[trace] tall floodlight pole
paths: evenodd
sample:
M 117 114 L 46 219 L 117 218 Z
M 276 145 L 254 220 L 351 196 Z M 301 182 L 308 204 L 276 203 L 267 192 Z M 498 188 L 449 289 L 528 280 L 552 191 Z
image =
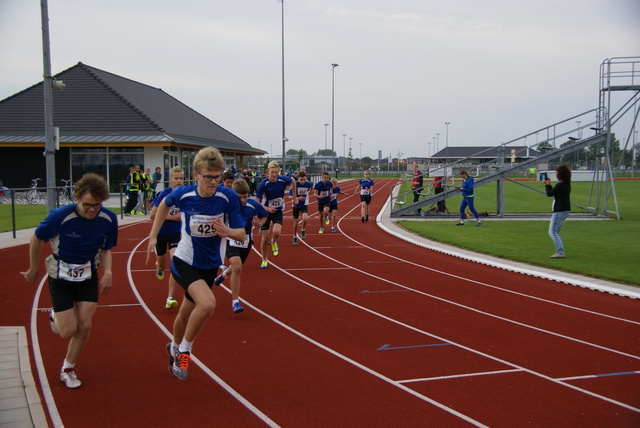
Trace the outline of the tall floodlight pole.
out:
M 328 126 L 331 124 L 324 124 L 325 128 L 325 151 L 327 148 L 327 138 Z
M 45 149 L 44 153 L 46 162 L 47 211 L 55 210 L 55 186 L 56 182 L 55 171 L 55 159 L 56 145 L 54 139 L 53 106 L 53 96 L 52 92 L 53 86 L 53 79 L 51 75 L 50 41 L 49 34 L 49 28 L 48 5 L 47 0 L 41 0 L 41 15 L 43 54 L 43 76 L 45 132 Z
M 281 37 L 282 57 L 282 169 L 283 175 L 285 170 L 286 150 L 286 142 L 289 140 L 286 138 L 285 117 L 285 35 L 284 12 L 284 0 L 278 0 L 281 4 L 281 31 L 282 39 Z
M 451 122 L 445 122 L 446 128 L 446 140 L 445 159 L 445 164 L 449 163 L 448 162 L 448 132 L 449 126 Z
M 343 157 L 346 164 L 346 138 L 347 134 L 342 134 L 343 136 Z
M 332 117 L 331 121 L 332 133 L 331 138 L 332 136 L 332 168 L 335 172 L 336 167 L 335 160 L 335 144 L 334 146 L 335 122 L 334 118 L 335 116 L 335 68 L 340 65 L 335 63 L 331 64 L 332 70 Z
M 436 133 L 436 142 L 434 154 L 436 154 L 438 152 L 439 146 L 439 137 L 440 133 Z

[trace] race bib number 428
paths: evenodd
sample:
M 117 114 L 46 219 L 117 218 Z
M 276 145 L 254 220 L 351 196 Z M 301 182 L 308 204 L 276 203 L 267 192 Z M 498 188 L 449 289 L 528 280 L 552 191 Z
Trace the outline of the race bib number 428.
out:
M 212 237 L 216 235 L 216 231 L 212 223 L 215 220 L 224 218 L 222 213 L 217 215 L 191 215 L 189 222 L 190 222 L 189 227 L 190 233 L 192 237 L 202 237 L 200 238 Z

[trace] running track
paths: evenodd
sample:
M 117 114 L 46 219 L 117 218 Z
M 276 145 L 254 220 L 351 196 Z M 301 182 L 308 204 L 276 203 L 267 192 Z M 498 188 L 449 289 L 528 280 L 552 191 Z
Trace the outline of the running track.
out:
M 195 344 L 194 357 L 187 382 L 172 378 L 167 370 L 166 345 L 176 311 L 163 309 L 167 280 L 157 281 L 151 265 L 145 266 L 146 239 L 151 222 L 123 225 L 114 254 L 114 286 L 109 296 L 101 298 L 91 338 L 76 368 L 83 385 L 79 390 L 66 390 L 57 374 L 67 346 L 49 330 L 47 309 L 51 305 L 46 283 L 28 284 L 17 274 L 28 265 L 27 245 L 0 250 L 0 263 L 8 276 L 0 287 L 1 325 L 24 325 L 30 333 L 31 359 L 52 426 L 176 426 L 272 426 L 293 427 L 356 426 L 469 426 L 640 427 L 640 301 L 489 267 L 431 251 L 386 234 L 375 224 L 375 216 L 386 200 L 392 181 L 376 180 L 370 223 L 361 224 L 357 196 L 340 197 L 338 233 L 319 235 L 315 201 L 311 203 L 307 239 L 297 247 L 291 246 L 292 215 L 286 213 L 278 258 L 270 257 L 270 268 L 261 271 L 257 252 L 251 255 L 244 266 L 241 296 L 246 312 L 232 316 L 227 288 L 214 288 L 219 306 Z M 344 192 L 354 193 L 355 181 L 340 183 Z M 493 240 L 497 235 L 490 221 L 482 227 Z

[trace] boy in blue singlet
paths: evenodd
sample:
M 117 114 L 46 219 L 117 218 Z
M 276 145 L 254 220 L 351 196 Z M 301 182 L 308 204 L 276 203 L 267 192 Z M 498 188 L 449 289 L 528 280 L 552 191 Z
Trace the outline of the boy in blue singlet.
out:
M 246 221 L 245 226 L 245 235 L 244 240 L 239 241 L 228 238 L 227 243 L 226 256 L 229 261 L 230 267 L 222 266 L 222 271 L 215 280 L 213 284 L 218 285 L 222 284 L 226 277 L 231 276 L 232 310 L 234 314 L 240 313 L 244 310 L 239 301 L 239 293 L 241 282 L 242 267 L 249 255 L 253 244 L 252 233 L 252 228 L 259 225 L 265 221 L 269 214 L 262 205 L 253 199 L 249 199 L 250 187 L 246 180 L 241 178 L 234 181 L 232 188 L 238 195 L 242 204 L 244 217 Z
M 313 186 L 312 182 L 306 180 L 306 171 L 299 171 L 296 186 L 297 191 L 295 197 L 291 191 L 293 209 L 292 207 L 294 221 L 293 228 L 293 245 L 298 245 L 298 228 L 300 224 L 302 225 L 300 232 L 300 238 L 304 240 L 306 237 L 306 228 L 308 217 L 309 194 Z M 300 215 L 302 218 L 299 222 Z
M 364 178 L 359 180 L 358 186 L 356 189 L 356 193 L 360 192 L 361 210 L 361 220 L 363 223 L 369 221 L 369 207 L 372 197 L 372 188 L 374 184 L 373 180 L 370 179 L 370 173 L 367 169 L 364 173 Z
M 342 190 L 338 186 L 338 178 L 332 178 L 331 181 L 333 185 L 331 192 L 330 199 L 329 214 L 332 226 L 330 232 L 335 233 L 336 220 L 338 208 L 338 195 L 343 195 L 347 196 L 347 194 L 340 191 Z
M 30 263 L 29 270 L 21 273 L 29 283 L 38 280 L 40 258 L 43 242 L 51 242 L 52 253 L 45 261 L 53 307 L 50 314 L 51 329 L 65 339 L 70 339 L 62 368 L 60 374 L 60 378 L 67 388 L 74 389 L 81 386 L 74 369 L 77 359 L 87 343 L 90 334 L 93 318 L 96 311 L 99 293 L 107 295 L 112 286 L 112 259 L 111 250 L 117 243 L 118 226 L 117 217 L 113 212 L 102 207 L 102 202 L 109 198 L 109 186 L 102 177 L 92 173 L 87 173 L 76 183 L 73 196 L 78 203 L 66 205 L 51 211 L 36 229 L 30 241 Z M 103 276 L 98 278 L 98 265 L 103 267 Z
M 181 216 L 179 207 L 173 206 L 158 233 L 158 241 L 155 249 L 156 257 L 156 275 L 159 280 L 164 280 L 164 272 L 166 265 L 166 256 L 168 248 L 170 258 L 172 258 L 180 240 L 181 233 Z M 153 207 L 150 214 L 150 219 L 154 221 L 158 207 L 164 198 L 175 188 L 184 184 L 184 173 L 180 167 L 173 167 L 170 171 L 169 187 L 167 187 L 160 192 L 152 202 Z M 178 302 L 174 297 L 176 286 L 175 278 L 170 273 L 168 288 L 168 295 L 165 305 L 165 309 L 170 309 L 178 306 Z
M 171 262 L 171 271 L 178 284 L 185 289 L 185 299 L 174 322 L 173 331 L 173 341 L 166 345 L 172 375 L 183 380 L 187 379 L 191 353 L 194 341 L 215 310 L 216 300 L 211 288 L 225 257 L 226 238 L 242 241 L 245 236 L 245 222 L 239 197 L 234 191 L 220 185 L 224 161 L 219 151 L 211 146 L 200 150 L 196 155 L 193 164 L 193 174 L 197 184 L 178 187 L 170 192 L 159 205 L 149 238 L 147 252 L 147 262 L 157 243 L 157 235 L 172 206 L 179 207 L 181 214 L 181 239 Z
M 275 161 L 271 161 L 268 166 L 268 174 L 266 178 L 261 181 L 256 192 L 256 200 L 264 205 L 269 214 L 267 220 L 261 227 L 261 247 L 262 261 L 260 267 L 263 269 L 268 267 L 268 243 L 271 242 L 271 248 L 274 256 L 278 256 L 279 250 L 277 242 L 281 234 L 283 217 L 284 200 L 285 192 L 288 186 L 292 186 L 292 192 L 296 194 L 296 189 L 295 182 L 289 177 L 279 175 L 280 169 L 279 164 Z
M 330 179 L 330 175 L 326 170 L 322 175 L 321 180 L 314 185 L 315 194 L 317 197 L 320 227 L 319 232 L 321 235 L 324 231 L 324 225 L 330 223 L 329 216 L 330 196 L 333 185 Z

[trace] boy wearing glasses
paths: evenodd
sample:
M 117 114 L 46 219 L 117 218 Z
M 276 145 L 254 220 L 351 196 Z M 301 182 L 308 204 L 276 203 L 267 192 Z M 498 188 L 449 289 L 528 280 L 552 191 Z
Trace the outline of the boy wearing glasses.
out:
M 29 283 L 38 280 L 40 259 L 43 243 L 50 241 L 53 252 L 45 261 L 53 307 L 50 313 L 50 321 L 52 330 L 64 339 L 70 339 L 60 375 L 61 380 L 67 388 L 74 389 L 81 386 L 81 382 L 77 377 L 74 370 L 78 357 L 88 341 L 93 317 L 96 311 L 99 293 L 108 294 L 112 285 L 112 259 L 111 250 L 117 243 L 118 224 L 116 214 L 102 207 L 102 202 L 109 198 L 109 187 L 103 178 L 93 173 L 87 173 L 75 184 L 74 197 L 79 203 L 67 205 L 51 211 L 36 229 L 30 241 L 30 266 L 28 271 L 21 273 Z M 103 276 L 98 278 L 98 268 L 101 264 L 103 268 Z
M 219 266 L 223 264 L 226 248 L 226 238 L 242 241 L 245 237 L 245 222 L 239 197 L 234 191 L 221 185 L 224 162 L 220 153 L 216 148 L 208 147 L 199 151 L 195 157 L 193 165 L 193 174 L 197 184 L 174 188 L 159 205 L 150 234 L 147 251 L 147 262 L 156 245 L 158 233 L 172 206 L 179 208 L 181 213 L 181 239 L 171 262 L 171 272 L 178 284 L 185 289 L 185 299 L 174 322 L 173 341 L 166 346 L 169 356 L 169 368 L 173 376 L 183 380 L 187 379 L 191 353 L 194 341 L 215 310 L 216 300 L 211 288 L 217 275 Z

